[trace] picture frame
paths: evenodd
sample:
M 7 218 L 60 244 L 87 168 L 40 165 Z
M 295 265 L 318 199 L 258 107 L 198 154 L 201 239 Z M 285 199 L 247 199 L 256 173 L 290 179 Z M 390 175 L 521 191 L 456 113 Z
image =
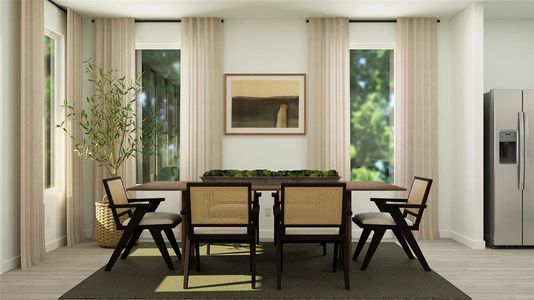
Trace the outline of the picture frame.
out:
M 306 135 L 306 73 L 250 73 L 226 73 L 225 78 L 225 135 Z

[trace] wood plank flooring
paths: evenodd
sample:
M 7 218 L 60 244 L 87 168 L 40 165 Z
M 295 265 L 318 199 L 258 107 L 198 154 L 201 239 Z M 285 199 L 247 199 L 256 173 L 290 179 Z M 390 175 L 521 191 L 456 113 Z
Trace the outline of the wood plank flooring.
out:
M 436 241 L 421 241 L 420 244 L 430 265 L 434 270 L 475 299 L 534 299 L 534 250 L 494 250 L 490 249 L 482 250 L 472 250 L 452 240 L 443 239 Z M 21 299 L 56 299 L 101 267 L 107 262 L 112 250 L 100 248 L 93 243 L 88 242 L 69 248 L 61 248 L 49 253 L 46 261 L 28 270 L 13 270 L 0 276 L 0 299 L 12 300 Z

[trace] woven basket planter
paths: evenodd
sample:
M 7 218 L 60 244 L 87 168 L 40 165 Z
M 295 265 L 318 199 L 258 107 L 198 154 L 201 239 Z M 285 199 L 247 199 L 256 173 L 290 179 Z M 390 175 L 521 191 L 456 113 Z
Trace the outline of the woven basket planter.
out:
M 108 207 L 109 203 L 105 200 L 95 202 L 96 225 L 95 232 L 95 238 L 98 245 L 102 247 L 109 248 L 115 248 L 118 242 L 122 235 L 123 230 L 117 230 L 111 209 Z M 121 216 L 121 221 L 127 220 L 127 215 Z

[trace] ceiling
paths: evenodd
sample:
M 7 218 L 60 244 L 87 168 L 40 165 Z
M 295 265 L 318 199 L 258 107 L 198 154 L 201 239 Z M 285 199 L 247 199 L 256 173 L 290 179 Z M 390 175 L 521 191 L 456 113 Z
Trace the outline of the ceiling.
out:
M 97 17 L 102 16 L 118 16 L 138 18 L 154 18 L 161 19 L 178 18 L 190 16 L 215 16 L 225 18 L 299 18 L 333 16 L 340 16 L 352 18 L 393 18 L 407 16 L 427 16 L 443 18 L 452 17 L 469 5 L 476 1 L 485 3 L 489 7 L 489 11 L 493 17 L 506 13 L 511 17 L 515 15 L 526 17 L 534 17 L 534 1 L 523 1 L 519 2 L 503 0 L 499 1 L 483 0 L 284 0 L 184 0 L 54 0 L 60 5 L 71 8 L 84 15 Z

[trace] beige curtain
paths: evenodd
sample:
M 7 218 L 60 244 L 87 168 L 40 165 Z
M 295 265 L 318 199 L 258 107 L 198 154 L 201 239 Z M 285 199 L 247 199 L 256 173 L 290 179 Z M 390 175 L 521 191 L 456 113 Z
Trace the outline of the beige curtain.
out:
M 74 147 L 74 141 L 68 137 L 66 140 L 66 172 L 66 200 L 67 214 L 66 218 L 67 240 L 67 245 L 71 246 L 80 242 L 84 238 L 83 227 L 83 164 L 77 153 L 73 151 Z M 83 105 L 82 96 L 82 79 L 83 75 L 82 52 L 82 17 L 78 14 L 68 8 L 67 15 L 66 61 L 66 99 L 78 115 Z M 70 120 L 67 120 L 68 131 L 79 141 L 82 137 L 82 132 L 81 127 Z
M 350 180 L 350 112 L 349 32 L 348 33 L 349 21 L 345 18 L 311 18 L 309 24 L 308 77 L 307 109 L 308 113 L 308 164 L 311 169 L 336 169 L 344 179 Z
M 119 74 L 126 77 L 126 82 L 134 82 L 136 73 L 135 70 L 135 26 L 134 19 L 130 18 L 97 18 L 95 21 L 94 44 L 94 61 L 96 65 L 108 69 L 113 69 L 117 70 Z M 122 176 L 125 186 L 131 186 L 135 184 L 136 180 L 136 166 L 135 159 L 129 159 L 124 162 L 119 170 L 119 174 Z M 101 200 L 104 194 L 102 179 L 109 176 L 105 170 L 95 164 L 94 179 L 94 200 L 97 201 Z
M 42 0 L 22 0 L 21 5 L 21 124 L 20 136 L 21 142 L 21 161 L 20 186 L 21 208 L 21 268 L 25 269 L 44 260 L 46 255 L 45 244 L 45 231 L 43 194 L 44 190 L 44 103 L 44 80 L 45 76 L 44 65 L 44 8 Z
M 181 75 L 180 112 L 180 180 L 195 180 L 207 170 L 221 167 L 222 163 L 223 109 L 223 82 L 222 59 L 222 35 L 221 20 L 217 18 L 181 18 Z
M 414 176 L 422 176 L 434 179 L 429 200 L 428 207 L 425 211 L 418 236 L 425 239 L 434 239 L 439 238 L 438 201 L 438 183 L 437 136 L 438 132 L 437 121 L 437 20 L 433 18 L 399 18 L 397 22 L 397 42 L 395 54 L 395 162 L 395 183 L 402 186 L 409 187 Z

